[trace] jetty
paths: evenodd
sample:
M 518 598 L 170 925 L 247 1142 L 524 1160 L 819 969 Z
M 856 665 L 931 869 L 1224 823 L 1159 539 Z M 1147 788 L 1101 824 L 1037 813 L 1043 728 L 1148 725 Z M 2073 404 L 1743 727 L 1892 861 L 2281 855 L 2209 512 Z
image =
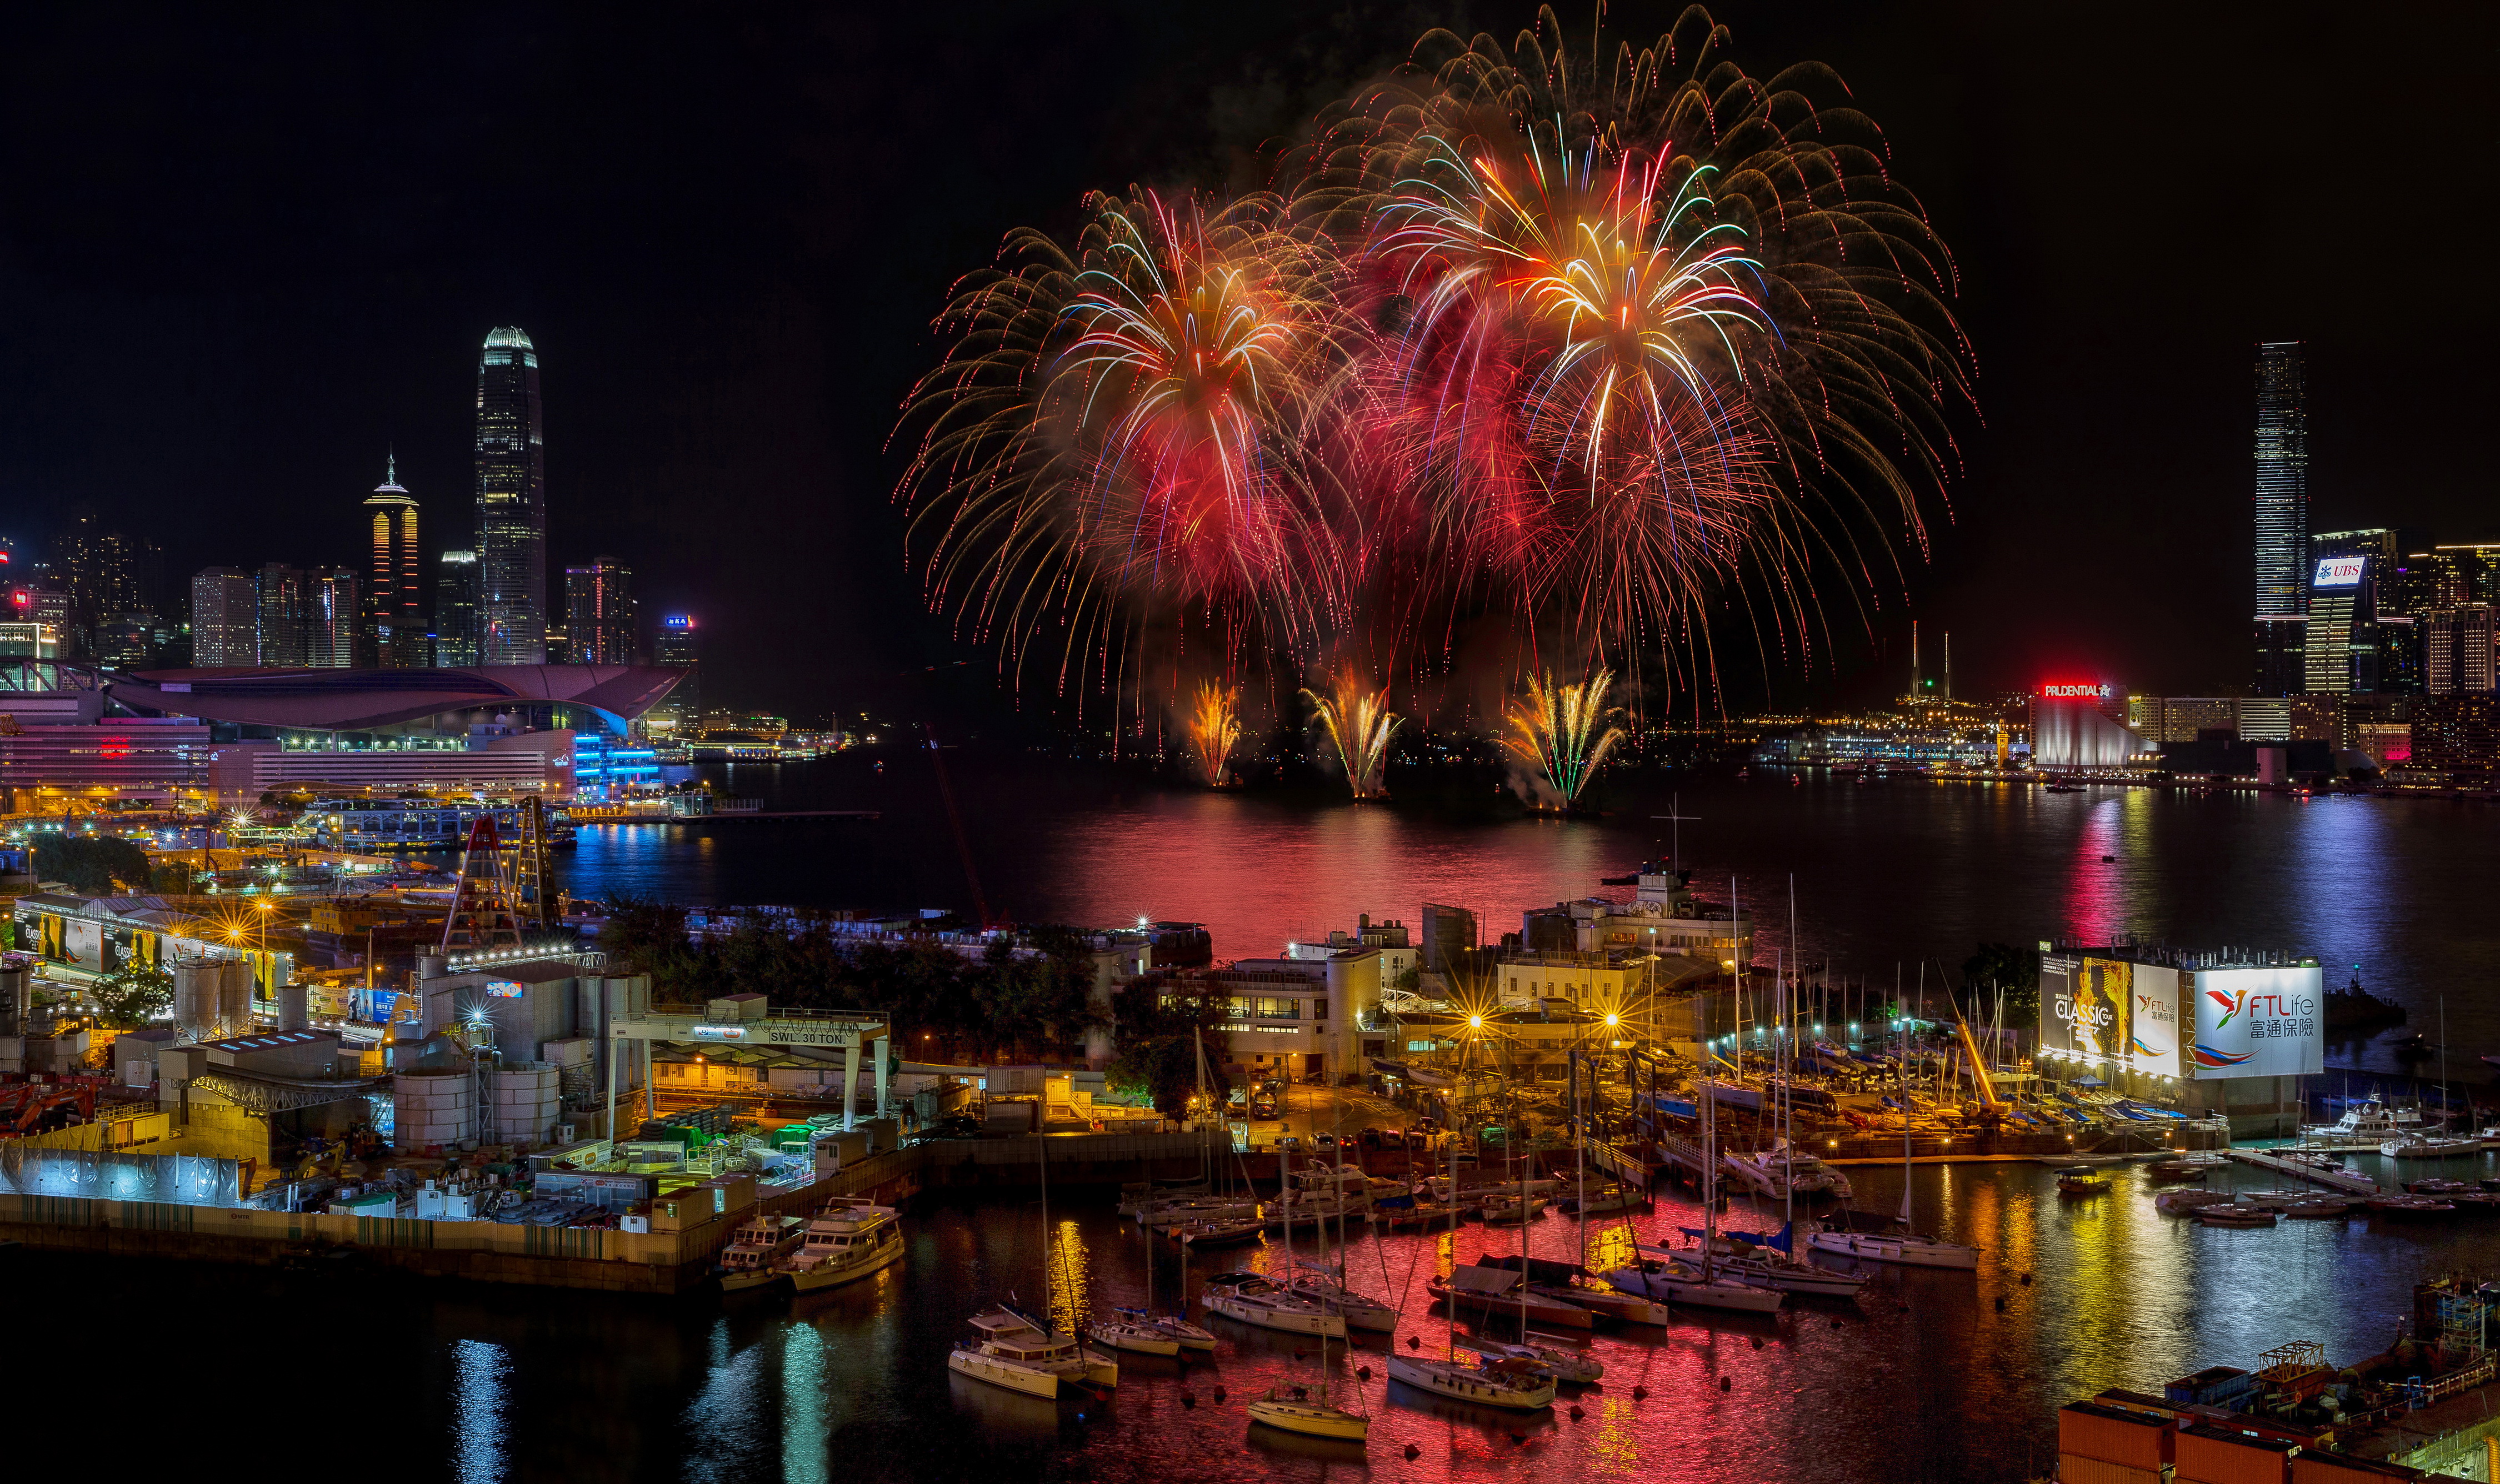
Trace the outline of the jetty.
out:
M 2232 1148 L 2223 1151 L 2230 1160 L 2328 1187 L 2347 1194 L 2366 1196 L 2382 1193 L 2375 1179 L 2350 1172 L 2332 1173 L 2305 1166 L 2260 1150 Z

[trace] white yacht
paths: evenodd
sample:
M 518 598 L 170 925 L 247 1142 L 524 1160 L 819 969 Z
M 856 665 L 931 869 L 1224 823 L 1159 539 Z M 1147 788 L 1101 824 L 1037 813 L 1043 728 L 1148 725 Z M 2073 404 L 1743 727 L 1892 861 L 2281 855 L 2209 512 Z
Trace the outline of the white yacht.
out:
M 1055 1398 L 1062 1384 L 1117 1385 L 1117 1364 L 1086 1356 L 1075 1336 L 1047 1334 L 1028 1318 L 1003 1306 L 974 1315 L 969 1322 L 976 1334 L 957 1343 L 947 1359 L 950 1371 L 1010 1390 L 1038 1397 Z
M 800 1245 L 777 1265 L 801 1294 L 846 1284 L 868 1276 L 902 1258 L 904 1247 L 897 1210 L 860 1198 L 837 1197 L 807 1225 Z
M 775 1265 L 795 1251 L 804 1241 L 807 1220 L 796 1215 L 756 1215 L 734 1231 L 731 1244 L 722 1252 L 720 1285 L 725 1294 L 772 1284 L 784 1275 Z
M 2480 1137 L 2441 1137 L 2417 1130 L 2383 1141 L 2379 1151 L 2385 1156 L 2398 1159 L 2457 1157 L 2481 1152 L 2484 1145 Z
M 1824 1196 L 1847 1200 L 1854 1190 L 1845 1176 L 1812 1154 L 1797 1150 L 1787 1139 L 1776 1139 L 1772 1148 L 1754 1152 L 1730 1152 L 1723 1155 L 1724 1168 L 1741 1185 L 1759 1195 L 1772 1200 Z
M 1332 1275 L 1332 1270 L 1307 1262 L 1296 1264 L 1303 1271 L 1290 1282 L 1291 1292 L 1343 1317 L 1348 1327 L 1374 1333 L 1394 1334 L 1398 1320 L 1398 1310 L 1347 1287 Z
M 1203 1328 L 1181 1317 L 1170 1315 L 1156 1315 L 1144 1309 L 1119 1308 L 1113 1311 L 1124 1323 L 1152 1327 L 1175 1342 L 1178 1348 L 1209 1353 L 1216 1348 L 1217 1337 Z
M 1906 1229 L 1870 1233 L 1846 1230 L 1823 1230 L 1813 1233 L 1809 1243 L 1814 1250 L 1869 1261 L 1905 1266 L 1976 1271 L 1980 1254 L 1979 1248 L 1911 1234 Z
M 1434 1359 L 1393 1353 L 1386 1360 L 1389 1378 L 1442 1398 L 1525 1412 L 1550 1407 L 1557 1392 L 1555 1375 L 1528 1362 L 1512 1359 L 1472 1363 L 1451 1359 Z
M 1694 1266 L 1676 1255 L 1653 1256 L 1665 1250 L 1643 1247 L 1638 1264 L 1600 1274 L 1615 1289 L 1663 1303 L 1742 1312 L 1774 1312 L 1786 1303 L 1785 1293 Z
M 2331 1145 L 2374 1145 L 2385 1140 L 2419 1130 L 2422 1120 L 2418 1107 L 2391 1108 L 2375 1092 L 2363 1101 L 2349 1104 L 2336 1123 L 2303 1126 L 2303 1140 Z
M 1347 1333 L 1346 1317 L 1256 1274 L 1243 1273 L 1209 1277 L 1202 1292 L 1203 1309 L 1249 1325 L 1282 1332 L 1343 1339 Z

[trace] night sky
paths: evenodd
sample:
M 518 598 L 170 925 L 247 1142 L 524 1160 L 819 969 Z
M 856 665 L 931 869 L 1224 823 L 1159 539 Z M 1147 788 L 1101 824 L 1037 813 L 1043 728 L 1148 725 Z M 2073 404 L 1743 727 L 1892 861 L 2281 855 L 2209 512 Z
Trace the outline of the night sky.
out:
M 478 341 L 496 324 L 526 327 L 543 364 L 552 567 L 611 552 L 635 567 L 646 611 L 696 611 L 709 632 L 706 696 L 806 716 L 924 704 L 926 664 L 990 663 L 922 613 L 889 496 L 898 461 L 884 446 L 901 395 L 936 353 L 926 326 L 949 284 L 1021 222 L 1065 228 L 1087 188 L 1251 180 L 1260 142 L 1290 137 L 1328 97 L 1396 62 L 1426 26 L 1515 31 L 1528 6 L 839 6 L 832 8 L 299 10 L 66 6 L 11 12 L 0 67 L 0 532 L 35 548 L 73 501 L 159 538 L 174 576 L 213 564 L 357 562 L 362 500 L 393 447 L 437 548 L 470 544 L 472 403 Z M 1838 67 L 1957 255 L 1985 420 L 1959 427 L 1968 461 L 1931 562 L 1797 694 L 1871 699 L 1905 680 L 1907 618 L 1954 632 L 1958 690 L 2017 689 L 2059 671 L 2166 694 L 2209 694 L 2246 681 L 2253 342 L 2308 340 L 2315 526 L 2420 524 L 2444 540 L 2500 538 L 2490 444 L 2495 394 L 2492 163 L 2500 139 L 2500 8 L 1871 6 L 1720 6 L 1738 61 L 1760 77 L 1810 57 Z M 1677 8 L 1617 5 L 1611 31 L 1646 42 Z

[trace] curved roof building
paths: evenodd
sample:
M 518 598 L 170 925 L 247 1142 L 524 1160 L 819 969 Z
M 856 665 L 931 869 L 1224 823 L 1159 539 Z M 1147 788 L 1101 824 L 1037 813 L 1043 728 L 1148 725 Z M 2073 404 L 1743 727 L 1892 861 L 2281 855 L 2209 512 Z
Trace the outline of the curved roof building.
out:
M 613 665 L 493 665 L 451 669 L 305 669 L 208 668 L 97 674 L 110 699 L 141 715 L 181 715 L 209 721 L 304 730 L 360 731 L 391 726 L 441 715 L 480 709 L 560 705 L 594 713 L 618 730 L 662 699 L 686 672 L 673 667 Z

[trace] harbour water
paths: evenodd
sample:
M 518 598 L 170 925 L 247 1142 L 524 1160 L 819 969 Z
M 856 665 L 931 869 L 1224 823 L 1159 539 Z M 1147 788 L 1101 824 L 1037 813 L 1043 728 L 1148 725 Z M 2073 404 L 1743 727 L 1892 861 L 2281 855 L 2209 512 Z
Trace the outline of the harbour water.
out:
M 2500 1274 L 2500 1224 L 2288 1221 L 2275 1230 L 2212 1230 L 2155 1213 L 2140 1171 L 2120 1167 L 2107 1196 L 2061 1201 L 2043 1166 L 1923 1166 L 1916 1174 L 1920 1221 L 1987 1249 L 1978 1274 L 1882 1270 L 1855 1302 L 1803 1300 L 1776 1320 L 1682 1314 L 1666 1329 L 1601 1332 L 1588 1344 L 1607 1369 L 1602 1383 L 1528 1418 L 1433 1402 L 1387 1383 L 1378 1338 L 1336 1357 L 1332 1392 L 1374 1419 L 1365 1453 L 1251 1436 L 1241 1404 L 1275 1381 L 1314 1384 L 1314 1343 L 1212 1320 L 1223 1340 L 1212 1360 L 1190 1368 L 1129 1357 L 1109 1403 L 1046 1404 L 948 1376 L 943 1356 L 970 1311 L 1011 1294 L 1033 1306 L 1043 1288 L 1041 1211 L 1031 1199 L 933 1207 L 910 1218 L 907 1258 L 872 1281 L 817 1296 L 661 1301 L 455 1285 L 389 1275 L 305 1275 L 16 1253 L 10 1268 L 20 1335 L 42 1338 L 55 1375 L 96 1374 L 127 1354 L 119 1328 L 94 1316 L 149 1314 L 192 1379 L 230 1376 L 252 1400 L 241 1411 L 321 1446 L 358 1477 L 487 1481 L 532 1479 L 867 1481 L 1046 1478 L 1173 1484 L 1237 1480 L 1575 1478 L 1655 1481 L 2013 1481 L 2031 1477 L 2055 1453 L 2054 1405 L 2112 1384 L 2147 1388 L 2208 1364 L 2250 1365 L 2263 1348 L 2315 1339 L 2340 1363 L 2381 1351 L 2396 1334 L 2417 1276 L 2455 1268 Z M 1164 1303 L 1182 1276 L 1175 1249 L 1116 1217 L 1107 1195 L 1054 1192 L 1049 1217 L 1060 1247 L 1050 1298 L 1058 1317 L 1143 1300 L 1149 1244 Z M 1356 1237 L 1345 1262 L 1352 1285 L 1406 1304 L 1398 1337 L 1435 1351 L 1450 1340 L 1423 1287 L 1452 1261 L 1518 1251 L 1519 1230 L 1469 1224 L 1454 1235 Z M 1551 1213 L 1529 1228 L 1535 1255 L 1570 1260 L 1578 1226 Z M 1271 1244 L 1197 1258 L 1188 1282 L 1228 1267 L 1281 1268 Z M 1645 1238 L 1671 1241 L 1698 1208 L 1666 1202 L 1632 1218 Z M 1851 1169 L 1861 1205 L 1897 1205 L 1898 1170 Z M 1591 1220 L 1595 1254 L 1621 1250 L 1622 1230 Z M 2444 1163 L 2440 1174 L 2492 1173 L 2480 1158 Z M 1778 1222 L 1737 1204 L 1732 1222 Z M 2243 1171 L 2227 1178 L 2251 1189 L 2272 1178 Z
M 926 752 L 883 748 L 802 764 L 710 769 L 729 790 L 781 809 L 878 809 L 876 823 L 728 823 L 694 831 L 646 826 L 588 827 L 561 869 L 576 894 L 636 893 L 689 902 L 779 902 L 882 910 L 970 906 L 967 858 L 992 914 L 1012 919 L 1107 924 L 1148 917 L 1207 922 L 1219 957 L 1260 955 L 1351 923 L 1358 911 L 1413 921 L 1425 900 L 1475 908 L 1487 935 L 1517 929 L 1520 910 L 1604 890 L 1599 882 L 1679 843 L 1703 890 L 1723 900 L 1731 886 L 1757 920 L 1760 954 L 1787 949 L 1793 879 L 1795 957 L 1880 984 L 1958 971 L 1976 943 L 2131 935 L 2193 947 L 2254 946 L 2317 953 L 2339 987 L 2356 964 L 2368 987 L 2408 1007 L 2407 1025 L 2327 1047 L 2329 1065 L 2436 1074 L 2438 1064 L 2401 1062 L 2395 1043 L 2417 1033 L 2436 1046 L 2445 1010 L 2451 1075 L 2484 1080 L 2480 1054 L 2500 1049 L 2500 933 L 2484 899 L 2500 815 L 2484 805 L 2436 800 L 2179 794 L 2114 788 L 2064 795 L 2006 785 L 1934 784 L 1909 778 L 1861 787 L 1826 775 L 1635 772 L 1610 774 L 1605 818 L 1574 820 L 1170 788 L 1132 773 L 1020 757 L 946 754 L 966 848 L 959 853 Z
M 1506 1479 L 2016 1481 L 2047 1467 L 2057 1403 L 2111 1385 L 2143 1386 L 2296 1339 L 2319 1339 L 2341 1364 L 2387 1345 L 2418 1279 L 2453 1267 L 2500 1277 L 2500 1223 L 2298 1222 L 2268 1230 L 2211 1230 L 2155 1214 L 2140 1171 L 2120 1167 L 2109 1195 L 2061 1202 L 2044 1167 L 2012 1163 L 1920 1167 L 1920 1223 L 1986 1249 L 1978 1274 L 1883 1271 L 1854 1304 L 1807 1300 L 1778 1321 L 1682 1316 L 1667 1329 L 1598 1334 L 1605 1383 L 1534 1419 L 1478 1413 L 1389 1389 L 1376 1339 L 1337 1362 L 1338 1386 L 1376 1420 L 1363 1455 L 1251 1437 L 1240 1403 L 1275 1380 L 1312 1380 L 1311 1344 L 1228 1326 L 1215 1359 L 1191 1371 L 1134 1360 L 1108 1404 L 1039 1406 L 947 1375 L 944 1353 L 981 1305 L 1043 1292 L 1041 1210 L 1026 1196 L 914 1210 L 906 1259 L 869 1283 L 818 1296 L 657 1301 L 345 1273 L 299 1274 L 3 1253 L 18 1335 L 40 1338 L 49 1376 L 155 1375 L 253 1446 L 306 1451 L 360 1477 L 462 1480 L 1139 1480 Z M 1115 771 L 949 754 L 967 849 L 959 853 L 924 754 L 894 752 L 729 774 L 730 789 L 783 808 L 876 808 L 873 823 L 730 823 L 696 830 L 588 828 L 561 869 L 574 892 L 889 909 L 966 904 L 968 855 L 993 914 L 1036 921 L 1205 920 L 1221 956 L 1261 953 L 1368 913 L 1411 919 L 1426 899 L 1474 906 L 1493 932 L 1665 849 L 1672 811 L 1705 885 L 1731 875 L 1769 947 L 1786 947 L 1790 874 L 1795 875 L 1797 953 L 1880 982 L 1962 958 L 1976 941 L 2117 934 L 2300 949 L 2362 972 L 2436 1041 L 2443 1000 L 2458 1075 L 2500 1043 L 2500 942 L 2484 904 L 2492 816 L 2466 804 L 2106 793 L 2053 795 L 2008 788 L 1656 774 L 1616 779 L 1609 818 L 1569 822 L 1167 789 Z M 1148 1240 L 1114 1216 L 1108 1192 L 1053 1191 L 1060 1258 L 1049 1300 L 1062 1314 L 1144 1299 Z M 1407 1303 L 1398 1341 L 1449 1342 L 1422 1284 L 1454 1260 L 1517 1250 L 1519 1229 L 1468 1226 L 1453 1237 L 1357 1238 L 1347 1264 L 1354 1286 Z M 1569 1260 L 1578 1228 L 1551 1214 L 1529 1228 L 1536 1255 Z M 1859 1205 L 1897 1205 L 1899 1170 L 1855 1167 Z M 1699 1212 L 1668 1203 L 1635 1219 L 1645 1238 L 1670 1240 Z M 2385 1039 L 2329 1048 L 2330 1063 L 2397 1067 Z M 1266 1245 L 1200 1260 L 1189 1288 L 1216 1266 L 1277 1267 Z M 2402 1173 L 2500 1175 L 2484 1156 Z M 1167 1248 L 1155 1283 L 1167 1303 L 1184 1274 Z

